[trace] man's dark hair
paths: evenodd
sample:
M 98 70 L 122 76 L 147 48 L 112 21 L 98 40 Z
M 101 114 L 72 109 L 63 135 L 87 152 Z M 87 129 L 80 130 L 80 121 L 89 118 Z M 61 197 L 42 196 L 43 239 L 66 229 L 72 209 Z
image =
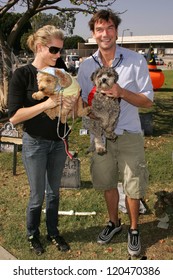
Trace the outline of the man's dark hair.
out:
M 107 21 L 107 23 L 111 19 L 114 24 L 116 28 L 118 27 L 121 22 L 121 19 L 118 14 L 114 12 L 110 9 L 106 10 L 100 10 L 96 12 L 90 20 L 88 24 L 89 24 L 90 30 L 94 32 L 94 27 L 95 23 L 101 20 Z

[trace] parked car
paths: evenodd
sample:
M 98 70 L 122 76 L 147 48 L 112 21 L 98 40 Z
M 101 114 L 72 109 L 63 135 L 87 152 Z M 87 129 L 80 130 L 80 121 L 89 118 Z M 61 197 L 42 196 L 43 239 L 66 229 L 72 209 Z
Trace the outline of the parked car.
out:
M 156 64 L 157 65 L 164 65 L 164 63 L 163 59 L 159 58 L 155 58 Z

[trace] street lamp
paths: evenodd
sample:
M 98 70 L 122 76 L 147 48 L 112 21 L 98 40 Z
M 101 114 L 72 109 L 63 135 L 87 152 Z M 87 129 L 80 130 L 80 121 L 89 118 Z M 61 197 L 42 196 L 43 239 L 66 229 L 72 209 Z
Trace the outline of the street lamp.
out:
M 131 29 L 124 29 L 122 32 L 122 36 L 121 47 L 123 43 L 124 33 L 125 31 L 129 31 Z

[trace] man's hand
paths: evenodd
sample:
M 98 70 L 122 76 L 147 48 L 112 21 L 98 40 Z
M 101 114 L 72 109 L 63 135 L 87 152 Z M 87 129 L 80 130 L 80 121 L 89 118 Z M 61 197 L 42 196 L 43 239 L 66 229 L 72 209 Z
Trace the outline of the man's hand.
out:
M 108 96 L 111 97 L 115 98 L 119 98 L 122 97 L 123 90 L 124 89 L 120 87 L 118 83 L 117 83 L 115 84 L 114 84 L 112 88 L 108 90 L 102 91 L 104 93 Z

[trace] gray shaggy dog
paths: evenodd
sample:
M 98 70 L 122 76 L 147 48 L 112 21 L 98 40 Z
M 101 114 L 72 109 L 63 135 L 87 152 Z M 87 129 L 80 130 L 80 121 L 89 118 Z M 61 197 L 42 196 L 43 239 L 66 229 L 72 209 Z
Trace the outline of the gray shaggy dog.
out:
M 114 140 L 116 137 L 114 130 L 117 124 L 120 111 L 120 99 L 109 96 L 101 91 L 109 90 L 118 79 L 118 74 L 114 68 L 103 67 L 98 69 L 91 75 L 91 79 L 96 87 L 96 91 L 92 100 L 91 112 L 95 115 L 96 119 L 90 119 L 89 130 L 92 135 L 93 135 L 94 139 L 92 139 L 90 147 L 88 151 L 89 152 L 96 150 L 97 153 L 101 154 L 106 152 L 105 142 L 104 139 L 106 138 Z

